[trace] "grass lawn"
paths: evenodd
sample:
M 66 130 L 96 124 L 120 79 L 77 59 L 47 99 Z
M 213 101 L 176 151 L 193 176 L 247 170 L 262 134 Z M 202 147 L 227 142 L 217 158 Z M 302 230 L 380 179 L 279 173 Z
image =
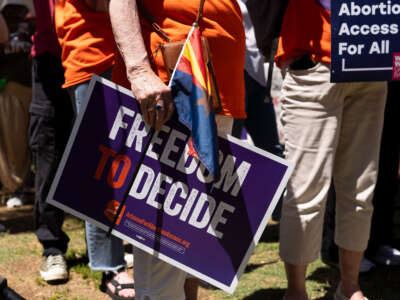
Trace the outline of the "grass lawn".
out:
M 67 283 L 59 285 L 50 285 L 40 279 L 39 270 L 41 259 L 41 247 L 32 231 L 32 206 L 27 205 L 17 209 L 0 208 L 0 222 L 6 225 L 10 232 L 0 234 L 0 274 L 8 279 L 9 285 L 27 299 L 44 299 L 55 300 L 60 299 L 85 300 L 110 299 L 98 290 L 101 276 L 101 272 L 91 272 L 87 266 L 87 261 L 83 222 L 72 217 L 67 217 L 63 227 L 71 239 L 67 256 L 68 264 L 70 268 L 70 279 Z M 278 224 L 270 224 L 251 258 L 234 294 L 230 295 L 207 284 L 202 282 L 199 295 L 200 300 L 222 299 L 279 300 L 283 297 L 286 284 L 283 264 L 278 255 Z M 400 299 L 400 268 L 380 267 L 361 277 L 360 281 L 363 289 L 370 300 L 393 300 Z M 319 260 L 309 266 L 307 277 L 307 289 L 311 299 L 332 299 L 338 280 L 338 272 L 334 269 L 325 265 Z M 400 222 L 397 222 L 396 235 L 400 242 Z

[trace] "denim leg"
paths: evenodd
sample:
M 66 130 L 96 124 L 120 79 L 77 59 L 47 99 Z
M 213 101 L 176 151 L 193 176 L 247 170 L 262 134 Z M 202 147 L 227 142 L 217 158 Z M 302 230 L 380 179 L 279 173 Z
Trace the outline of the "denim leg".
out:
M 124 250 L 122 240 L 114 236 L 107 237 L 107 235 L 105 231 L 85 221 L 86 233 L 86 237 L 89 259 L 89 266 L 92 270 L 113 271 L 117 270 L 126 265 L 124 258 Z M 75 118 L 79 113 L 80 109 L 86 100 L 86 95 L 89 85 L 89 81 L 87 81 L 68 88 L 68 92 L 70 93 L 73 104 L 75 114 Z M 110 72 L 110 70 L 101 75 L 106 78 Z
M 114 236 L 107 237 L 107 233 L 103 230 L 88 222 L 85 222 L 86 234 L 86 238 L 89 260 L 89 266 L 92 270 L 111 271 L 115 271 L 125 266 L 124 254 L 124 250 L 122 240 Z

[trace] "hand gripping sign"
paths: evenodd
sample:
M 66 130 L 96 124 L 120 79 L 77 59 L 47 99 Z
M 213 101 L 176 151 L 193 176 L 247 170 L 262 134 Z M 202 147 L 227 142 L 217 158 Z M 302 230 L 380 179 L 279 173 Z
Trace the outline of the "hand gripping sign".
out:
M 292 171 L 292 167 L 287 161 L 249 145 L 229 136 L 219 137 L 219 157 L 221 176 L 216 183 L 197 159 L 187 154 L 190 131 L 177 121 L 171 120 L 149 140 L 149 130 L 143 122 L 138 103 L 129 91 L 95 75 L 90 84 L 88 99 L 76 122 L 49 194 L 48 202 L 105 230 L 109 228 L 127 188 L 128 183 L 146 144 L 150 143 L 133 184 L 128 191 L 128 196 L 112 233 L 137 247 L 226 291 L 233 292 L 253 250 L 262 234 Z

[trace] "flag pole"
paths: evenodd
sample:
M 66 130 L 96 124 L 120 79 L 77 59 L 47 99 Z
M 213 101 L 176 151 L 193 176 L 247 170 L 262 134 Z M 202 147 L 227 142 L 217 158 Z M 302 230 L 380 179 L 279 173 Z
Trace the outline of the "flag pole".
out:
M 149 136 L 147 143 L 146 143 L 137 163 L 134 171 L 126 189 L 124 195 L 116 213 L 112 222 L 107 232 L 107 237 L 110 237 L 111 233 L 114 228 L 121 213 L 123 207 L 126 202 L 128 196 L 132 186 L 136 178 L 145 156 L 150 145 L 155 132 L 155 129 L 152 127 L 149 132 L 148 136 Z

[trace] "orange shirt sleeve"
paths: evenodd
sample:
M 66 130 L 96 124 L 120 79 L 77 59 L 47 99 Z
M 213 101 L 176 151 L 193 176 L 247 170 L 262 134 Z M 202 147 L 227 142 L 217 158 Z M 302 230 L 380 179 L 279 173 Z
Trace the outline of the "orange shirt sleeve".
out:
M 245 118 L 244 91 L 244 70 L 245 38 L 240 9 L 236 0 L 206 0 L 204 7 L 203 15 L 200 25 L 202 35 L 207 37 L 210 46 L 212 61 L 214 67 L 222 103 L 222 114 L 238 118 Z M 184 2 L 180 0 L 143 0 L 144 5 L 149 9 L 157 22 L 172 40 L 177 41 L 184 40 L 189 32 L 192 24 L 196 17 L 198 9 L 198 1 Z M 168 81 L 161 52 L 157 51 L 158 45 L 166 42 L 157 34 L 146 20 L 142 18 L 141 22 L 143 37 L 155 71 L 164 82 Z M 130 89 L 122 59 L 117 57 L 113 77 L 116 82 Z

